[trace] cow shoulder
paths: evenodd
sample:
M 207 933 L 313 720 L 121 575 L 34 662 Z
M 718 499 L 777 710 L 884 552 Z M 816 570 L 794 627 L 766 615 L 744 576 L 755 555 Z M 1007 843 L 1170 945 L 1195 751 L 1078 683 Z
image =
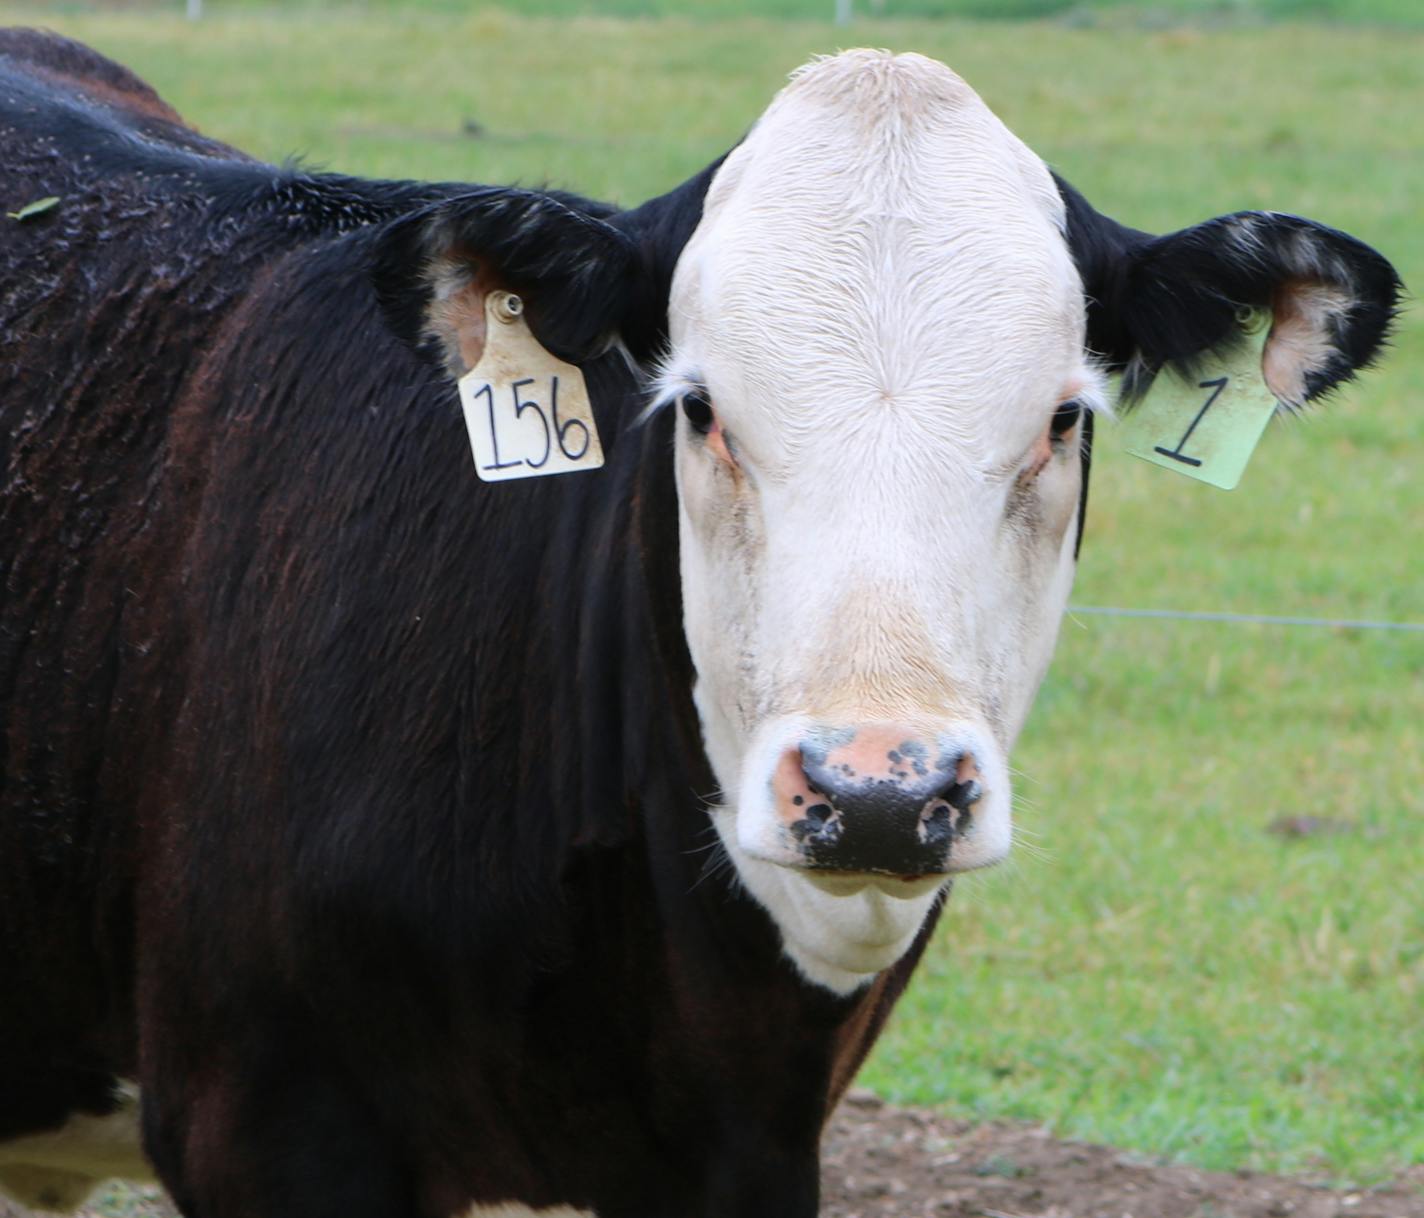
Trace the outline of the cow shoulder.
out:
M 48 30 L 25 28 L 0 29 L 0 56 L 10 61 L 9 70 L 26 70 L 71 90 L 80 91 L 96 101 L 124 108 L 136 115 L 181 126 L 187 126 L 175 110 L 162 100 L 150 86 L 128 69 L 80 43 Z

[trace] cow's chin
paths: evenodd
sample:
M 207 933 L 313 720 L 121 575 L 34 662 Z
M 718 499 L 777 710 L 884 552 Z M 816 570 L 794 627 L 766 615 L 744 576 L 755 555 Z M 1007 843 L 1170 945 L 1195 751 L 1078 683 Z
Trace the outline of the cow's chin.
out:
M 781 933 L 785 954 L 808 981 L 841 994 L 851 993 L 900 959 L 910 948 L 950 875 L 927 875 L 910 880 L 876 874 L 812 871 L 771 862 L 748 854 L 738 843 L 734 811 L 724 809 L 713 814 L 718 833 L 744 887 L 768 912 Z

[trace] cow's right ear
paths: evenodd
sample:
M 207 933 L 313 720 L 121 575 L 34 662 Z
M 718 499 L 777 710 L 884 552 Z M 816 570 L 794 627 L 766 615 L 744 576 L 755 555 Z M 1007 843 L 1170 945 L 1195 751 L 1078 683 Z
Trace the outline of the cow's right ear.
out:
M 1273 212 L 1236 212 L 1161 237 L 1131 229 L 1098 213 L 1069 184 L 1057 179 L 1066 210 L 1066 235 L 1088 299 L 1089 346 L 1123 374 L 1123 394 L 1129 404 L 1146 390 L 1159 370 L 1171 364 L 1188 373 L 1201 357 L 1244 341 L 1243 319 L 1258 311 L 1272 318 L 1261 364 L 1265 382 L 1280 401 L 1293 408 L 1328 392 L 1374 360 L 1388 334 L 1402 284 L 1385 257 L 1352 236 L 1305 218 Z
M 532 332 L 555 356 L 576 363 L 593 358 L 618 340 L 618 329 L 635 291 L 635 244 L 631 238 L 573 200 L 541 192 L 510 188 L 489 188 L 443 200 L 396 219 L 377 234 L 372 280 L 389 325 L 398 336 L 444 364 L 457 379 L 478 362 L 485 339 L 485 297 L 492 290 L 509 290 L 522 296 Z

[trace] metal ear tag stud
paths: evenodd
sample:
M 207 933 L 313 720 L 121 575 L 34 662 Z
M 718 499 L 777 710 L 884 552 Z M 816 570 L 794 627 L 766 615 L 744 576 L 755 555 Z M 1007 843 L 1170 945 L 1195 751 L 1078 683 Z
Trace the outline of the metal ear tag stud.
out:
M 534 338 L 525 319 L 522 299 L 514 293 L 498 291 L 487 294 L 485 344 L 479 361 L 459 382 L 459 390 L 477 474 L 484 481 L 499 481 L 597 469 L 605 462 L 582 371 L 556 358 Z
M 1262 376 L 1262 356 L 1269 329 L 1262 318 L 1246 326 L 1250 339 L 1229 355 L 1200 364 L 1189 381 L 1164 371 L 1158 375 L 1144 399 L 1128 412 L 1120 427 L 1125 449 L 1133 455 L 1223 489 L 1235 489 L 1278 403 Z
M 509 292 L 499 291 L 491 293 L 489 298 L 490 310 L 498 320 L 507 324 L 523 316 L 523 305 L 522 298 L 515 294 Z

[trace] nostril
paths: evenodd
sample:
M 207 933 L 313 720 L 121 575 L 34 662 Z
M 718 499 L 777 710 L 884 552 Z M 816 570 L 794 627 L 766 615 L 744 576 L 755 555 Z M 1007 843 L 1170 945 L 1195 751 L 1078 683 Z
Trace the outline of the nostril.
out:
M 923 845 L 931 847 L 946 847 L 952 840 L 957 830 L 954 811 L 948 803 L 942 800 L 934 800 L 927 804 L 922 811 L 917 829 L 918 838 Z
M 981 784 L 977 779 L 970 778 L 963 781 L 955 782 L 944 794 L 943 798 L 958 811 L 967 813 L 972 805 L 982 797 L 983 792 Z

